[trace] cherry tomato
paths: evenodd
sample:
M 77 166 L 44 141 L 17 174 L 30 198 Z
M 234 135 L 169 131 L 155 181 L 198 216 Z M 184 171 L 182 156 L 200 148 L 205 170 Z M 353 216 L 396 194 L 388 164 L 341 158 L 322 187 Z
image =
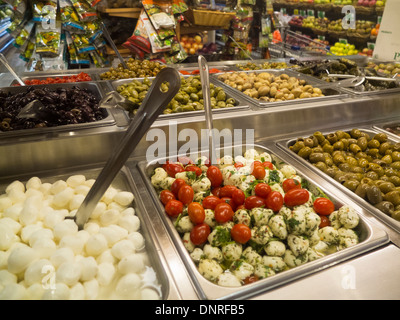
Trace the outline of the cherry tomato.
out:
M 322 215 L 326 216 L 331 214 L 335 209 L 335 207 L 332 201 L 326 198 L 321 197 L 314 200 L 313 206 L 315 211 L 317 214 Z
M 245 195 L 244 191 L 238 188 L 236 188 L 232 193 L 232 199 L 236 206 L 238 206 L 244 204 L 245 199 Z
M 170 200 L 165 206 L 165 210 L 167 214 L 171 217 L 177 217 L 183 210 L 183 204 L 181 201 L 175 200 Z
M 216 205 L 222 202 L 222 201 L 220 198 L 213 195 L 212 195 L 205 197 L 202 202 L 203 207 L 204 209 L 208 209 L 215 210 Z
M 258 160 L 254 160 L 252 164 L 254 168 L 255 167 L 258 166 L 262 166 L 262 162 Z
M 252 174 L 257 180 L 261 180 L 265 178 L 266 172 L 264 167 L 260 165 L 256 166 L 254 166 L 252 173 Z
M 268 161 L 264 161 L 262 164 L 264 168 L 267 168 L 272 170 L 274 169 L 273 165 L 274 164 Z
M 223 203 L 218 204 L 214 210 L 215 220 L 220 223 L 224 223 L 228 221 L 232 220 L 233 216 L 234 216 L 234 212 L 231 206 L 227 203 L 223 202 Z
M 305 189 L 300 189 L 297 188 L 289 190 L 286 194 L 285 192 L 284 201 L 286 205 L 291 207 L 301 205 L 305 203 L 309 200 L 310 195 L 308 191 Z
M 167 190 L 162 190 L 160 194 L 160 200 L 163 204 L 164 206 L 171 200 L 176 200 L 176 198 L 174 194 L 171 191 Z
M 254 189 L 255 193 L 255 195 L 263 198 L 267 198 L 267 197 L 271 191 L 271 187 L 266 183 L 260 183 L 256 185 Z
M 202 170 L 198 166 L 192 165 L 191 164 L 185 167 L 185 171 L 190 171 L 195 172 L 197 177 L 201 175 L 202 174 Z
M 220 195 L 221 187 L 216 187 L 212 189 L 211 193 L 215 196 L 220 198 Z
M 209 235 L 211 231 L 209 225 L 205 223 L 200 223 L 202 224 L 198 224 L 193 227 L 190 233 L 190 238 L 191 242 L 195 245 L 200 245 L 206 242 Z
M 193 162 L 191 158 L 190 157 L 182 156 L 183 157 L 178 157 L 177 161 L 178 159 L 178 163 L 179 162 L 184 166 L 191 164 L 193 164 Z
M 250 196 L 245 199 L 245 203 L 244 204 L 246 209 L 250 210 L 257 207 L 261 207 L 265 206 L 265 204 L 264 199 L 258 196 Z
M 256 275 L 252 275 L 247 277 L 243 280 L 244 284 L 248 284 L 253 283 L 259 280 L 259 277 Z
M 194 196 L 194 192 L 192 187 L 188 185 L 185 185 L 181 187 L 178 192 L 178 199 L 185 205 L 187 205 L 193 201 Z
M 165 166 L 165 170 L 170 177 L 175 177 L 176 173 L 183 172 L 184 170 L 184 169 L 180 164 L 170 163 Z
M 225 185 L 227 186 L 223 186 L 220 191 L 220 197 L 229 197 L 231 198 L 233 193 L 237 188 L 236 186 L 230 185 Z
M 221 197 L 221 201 L 226 203 L 230 205 L 233 211 L 236 211 L 236 207 L 237 207 L 233 200 L 231 199 L 233 198 L 227 197 Z
M 321 218 L 321 222 L 319 226 L 319 228 L 324 228 L 322 227 L 330 226 L 330 221 L 328 217 L 323 215 L 321 215 L 320 218 Z
M 203 207 L 200 203 L 196 202 L 191 202 L 188 206 L 188 214 L 191 221 L 196 224 L 203 223 L 205 218 L 205 212 Z
M 239 168 L 244 167 L 244 164 L 240 162 L 235 162 L 234 165 L 235 168 Z
M 174 197 L 178 197 L 178 193 L 180 188 L 186 184 L 185 180 L 178 178 L 179 179 L 175 179 L 171 186 L 171 192 L 176 196 Z
M 295 179 L 285 179 L 282 183 L 282 187 L 285 193 L 292 189 L 296 188 L 299 189 L 301 188 L 301 185 L 299 181 Z
M 212 188 L 213 187 L 217 187 L 221 185 L 223 181 L 222 173 L 221 172 L 219 168 L 215 166 L 209 166 L 206 173 L 208 179 L 210 180 Z
M 236 209 L 235 211 L 245 209 L 246 211 L 246 208 L 244 204 L 243 205 L 239 205 Z
M 232 227 L 231 232 L 232 239 L 241 244 L 244 244 L 250 240 L 251 236 L 251 230 L 248 226 L 244 224 L 239 223 L 237 224 L 236 224 Z
M 280 192 L 276 191 L 272 191 L 267 197 L 265 201 L 266 207 L 274 211 L 274 212 L 278 212 L 281 208 L 283 205 L 284 200 L 282 195 Z

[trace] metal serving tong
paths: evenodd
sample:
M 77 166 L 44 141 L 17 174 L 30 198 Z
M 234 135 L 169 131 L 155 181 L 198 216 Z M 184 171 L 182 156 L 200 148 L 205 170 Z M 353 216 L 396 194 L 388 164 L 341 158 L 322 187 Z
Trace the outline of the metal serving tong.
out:
M 136 114 L 128 126 L 124 136 L 113 152 L 88 193 L 73 219 L 74 219 L 80 230 L 82 229 L 92 213 L 97 204 L 131 154 L 147 131 L 171 100 L 175 96 L 179 90 L 181 81 L 179 72 L 174 69 L 168 67 L 161 70 L 153 81 L 151 86 Z M 165 82 L 169 82 L 168 91 L 165 92 L 161 91 L 161 84 Z
M 25 84 L 22 80 L 16 73 L 10 65 L 5 57 L 1 52 L 0 54 L 0 60 L 5 66 L 18 82 L 21 86 L 25 86 Z

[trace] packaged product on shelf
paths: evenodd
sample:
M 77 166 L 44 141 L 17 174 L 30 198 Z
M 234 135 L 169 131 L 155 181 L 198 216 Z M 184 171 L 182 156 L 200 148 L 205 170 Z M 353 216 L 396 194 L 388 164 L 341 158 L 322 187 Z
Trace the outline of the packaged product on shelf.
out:
M 102 51 L 103 50 L 97 50 L 89 53 L 94 65 L 99 68 L 103 68 L 108 66 L 109 64 L 109 62 Z
M 156 30 L 161 29 L 171 29 L 175 28 L 175 21 L 173 15 L 169 11 L 173 9 L 168 7 L 162 9 L 161 5 L 154 3 L 154 0 L 142 0 L 143 6 L 151 22 Z
M 101 27 L 100 22 L 97 18 L 96 20 L 86 22 L 84 26 L 86 32 L 85 33 L 90 42 L 95 42 L 97 38 L 101 37 L 103 34 L 102 28 Z
M 131 45 L 137 47 L 145 52 L 150 53 L 152 48 L 151 47 L 151 43 L 150 43 L 148 34 L 145 27 L 144 26 L 143 20 L 139 17 L 134 31 L 131 37 L 128 38 L 126 42 L 130 42 L 129 43 L 125 43 L 125 47 L 129 48 Z
M 37 24 L 36 31 L 36 52 L 39 53 L 43 56 L 51 57 L 58 56 L 60 52 L 61 25 L 61 21 L 56 21 L 56 29 L 44 29 L 41 24 Z
M 66 47 L 65 42 L 65 38 L 63 35 L 63 39 L 60 39 L 59 43 L 59 47 L 58 51 L 59 51 L 58 55 L 53 57 L 42 57 L 42 61 L 43 69 L 44 71 L 51 70 L 63 70 L 67 69 L 67 61 L 65 61 L 65 51 Z
M 89 21 L 97 19 L 98 17 L 96 10 L 88 5 L 86 2 L 82 1 L 74 0 L 70 0 L 72 3 L 77 13 L 80 20 L 81 21 L 86 22 L 84 21 Z
M 143 22 L 144 27 L 148 35 L 150 43 L 151 43 L 152 53 L 156 53 L 168 51 L 171 49 L 170 43 L 166 42 L 162 39 L 154 28 L 150 21 L 145 12 L 141 13 L 140 18 Z
M 32 37 L 28 39 L 27 44 L 24 51 L 21 53 L 19 57 L 26 62 L 28 62 L 31 58 L 35 50 L 35 38 L 33 35 Z
M 92 7 L 94 7 L 98 5 L 102 0 L 86 0 L 87 3 Z
M 12 19 L 14 15 L 14 11 L 7 5 L 5 5 L 0 7 L 0 22 L 3 22 L 8 21 Z
M 66 0 L 59 0 L 60 12 L 60 16 L 62 24 L 63 29 L 69 31 L 76 33 L 82 33 L 86 30 L 85 29 L 83 25 L 80 21 L 78 16 L 74 8 L 70 2 Z
M 15 38 L 14 46 L 17 48 L 21 48 L 23 46 L 30 36 L 32 32 L 33 30 L 34 32 L 35 22 L 33 21 L 29 21 L 23 28 Z
M 187 4 L 186 4 L 184 0 L 173 0 L 172 9 L 172 13 L 175 14 L 181 14 L 185 12 L 189 9 Z
M 27 7 L 26 1 L 22 0 L 5 0 L 3 1 L 9 4 L 13 7 L 13 10 L 21 15 L 24 15 L 26 11 Z
M 6 30 L 14 39 L 21 31 L 28 22 L 28 14 L 25 14 L 24 17 L 18 16 L 14 17 L 11 24 Z
M 32 9 L 33 21 L 38 22 L 44 21 L 48 19 L 56 19 L 57 7 L 57 1 L 38 1 L 32 0 L 31 3 Z
M 70 65 L 90 65 L 90 58 L 88 54 L 89 53 L 84 53 L 78 54 L 73 42 L 71 36 L 68 32 L 65 33 L 66 39 L 67 49 L 69 57 L 68 61 Z
M 72 39 L 78 53 L 78 54 L 88 52 L 93 51 L 96 49 L 93 45 L 89 40 L 86 35 L 82 34 L 83 35 L 77 34 L 71 34 Z

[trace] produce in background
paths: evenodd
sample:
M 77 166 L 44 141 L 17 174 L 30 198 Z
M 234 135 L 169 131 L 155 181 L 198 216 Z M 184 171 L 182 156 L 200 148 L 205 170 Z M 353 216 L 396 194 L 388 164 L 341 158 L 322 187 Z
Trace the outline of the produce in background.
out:
M 198 53 L 198 51 L 202 49 L 203 47 L 203 40 L 201 36 L 197 34 L 190 34 L 188 35 L 182 35 L 181 38 L 180 43 L 184 49 L 186 53 L 190 55 L 194 55 Z
M 344 56 L 355 55 L 359 52 L 353 44 L 336 42 L 334 45 L 330 47 L 330 52 L 328 52 L 328 55 Z

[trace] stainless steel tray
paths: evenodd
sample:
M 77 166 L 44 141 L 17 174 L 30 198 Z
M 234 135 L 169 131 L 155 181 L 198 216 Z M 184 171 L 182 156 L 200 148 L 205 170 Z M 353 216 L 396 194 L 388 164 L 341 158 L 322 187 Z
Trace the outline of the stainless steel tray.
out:
M 24 129 L 4 132 L 0 132 L 0 138 L 7 139 L 5 138 L 13 137 L 38 135 L 43 134 L 53 134 L 68 131 L 72 131 L 90 128 L 113 125 L 115 124 L 115 120 L 112 114 L 106 109 L 102 110 L 104 117 L 102 120 L 92 122 L 75 124 L 63 125 L 51 127 L 40 128 Z M 50 89 L 63 88 L 70 88 L 76 86 L 80 88 L 86 89 L 95 96 L 99 102 L 103 96 L 103 91 L 97 83 L 91 82 L 82 82 L 80 83 L 50 84 L 48 85 L 24 86 L 5 87 L 0 89 L 3 92 L 14 94 L 25 92 L 31 87 L 37 89 L 46 87 Z
M 20 77 L 22 81 L 37 79 L 40 80 L 44 80 L 48 78 L 61 78 L 69 76 L 75 76 L 79 74 L 80 72 L 76 72 L 74 69 L 75 73 L 61 73 L 55 74 L 51 73 L 45 74 L 47 73 L 42 73 L 35 75 L 25 75 Z M 87 82 L 93 82 L 99 80 L 100 80 L 98 75 L 97 74 L 93 74 L 87 73 L 91 78 L 92 80 Z M 15 80 L 9 85 L 12 86 L 17 85 L 19 84 L 17 80 Z M 86 73 L 83 68 L 81 72 L 82 72 Z M 83 83 L 81 82 L 73 82 L 76 83 Z
M 277 146 L 290 156 L 300 162 L 312 171 L 316 172 L 331 183 L 336 187 L 350 196 L 363 206 L 369 211 L 376 217 L 388 226 L 397 232 L 400 232 L 400 221 L 397 221 L 382 212 L 350 190 L 345 187 L 340 183 L 331 177 L 314 166 L 306 160 L 302 158 L 295 153 L 290 150 L 289 147 L 294 144 L 298 137 L 277 141 Z M 373 135 L 382 132 L 372 128 L 368 126 L 359 126 L 358 129 L 371 135 Z M 355 127 L 350 128 L 348 127 L 346 128 L 337 128 L 333 130 L 325 130 L 321 133 L 325 135 L 335 132 L 337 130 L 348 132 Z M 313 131 L 302 135 L 304 137 L 311 136 L 316 130 Z M 388 141 L 394 143 L 399 142 L 392 139 L 392 137 L 388 135 Z
M 227 98 L 234 98 L 237 103 L 234 108 L 226 108 L 212 109 L 212 113 L 216 114 L 231 112 L 240 111 L 251 109 L 250 108 L 249 104 L 244 101 L 241 96 L 238 96 L 229 92 L 225 91 L 227 95 Z M 160 120 L 165 120 L 173 118 L 187 117 L 203 115 L 205 114 L 205 110 L 200 110 L 196 111 L 190 111 L 168 114 L 162 114 L 157 118 Z M 118 86 L 123 85 L 130 84 L 133 80 L 137 80 L 143 83 L 143 78 L 136 78 L 134 79 L 124 79 L 107 82 L 111 85 L 111 90 L 116 90 Z M 210 78 L 211 83 L 213 83 L 218 86 L 218 84 Z M 181 75 L 186 78 L 191 76 L 185 75 L 187 76 Z M 150 80 L 154 79 L 152 76 Z
M 398 127 L 400 128 L 400 119 L 396 121 L 387 121 L 373 125 L 373 128 L 380 131 L 385 133 L 394 140 L 400 140 L 400 130 L 399 131 L 398 129 L 399 133 L 391 132 L 393 131 L 388 130 L 388 128 Z
M 166 158 L 154 160 L 150 162 L 142 161 L 138 163 L 138 168 L 144 179 L 145 184 L 149 193 L 152 197 L 157 210 L 169 233 L 191 277 L 200 299 L 244 299 L 257 294 L 268 291 L 297 279 L 319 271 L 346 260 L 362 254 L 370 250 L 386 244 L 389 240 L 386 232 L 367 222 L 363 215 L 363 209 L 343 195 L 337 195 L 334 189 L 327 190 L 323 187 L 319 187 L 337 204 L 347 204 L 353 207 L 359 214 L 360 218 L 360 222 L 356 230 L 360 236 L 360 243 L 355 246 L 351 247 L 297 267 L 277 274 L 271 277 L 240 287 L 223 287 L 213 283 L 204 278 L 199 272 L 197 268 L 183 244 L 180 236 L 173 224 L 166 214 L 163 206 L 158 196 L 157 192 L 151 184 L 150 178 L 154 169 L 159 166 L 158 161 L 166 160 Z M 284 162 L 295 167 L 298 175 L 304 177 L 314 186 L 320 186 L 317 182 L 307 177 L 306 171 L 302 171 L 297 168 L 293 159 L 287 158 Z M 277 163 L 282 164 L 282 160 L 271 152 L 269 148 L 259 145 L 255 145 L 254 148 L 261 152 L 268 152 L 273 156 Z M 239 145 L 235 147 L 235 152 L 241 148 L 244 153 L 246 145 Z M 225 150 L 220 148 L 221 157 Z M 233 149 L 228 149 L 231 155 Z
M 250 97 L 238 90 L 226 84 L 222 81 L 217 78 L 221 73 L 217 74 L 213 74 L 210 78 L 214 80 L 217 85 L 222 87 L 234 93 L 250 103 L 260 108 L 265 108 L 279 106 L 286 106 L 297 105 L 302 103 L 313 102 L 325 101 L 335 99 L 348 97 L 348 93 L 346 93 L 339 88 L 328 85 L 323 81 L 314 78 L 294 71 L 290 69 L 274 70 L 270 70 L 266 69 L 264 70 L 238 71 L 235 72 L 246 73 L 256 73 L 267 72 L 276 75 L 287 74 L 294 77 L 304 80 L 310 85 L 314 87 L 320 88 L 322 92 L 325 96 L 291 100 L 286 101 L 272 102 L 263 101 Z
M 135 215 L 139 217 L 140 221 L 140 227 L 139 231 L 143 236 L 145 240 L 145 250 L 140 252 L 146 252 L 150 262 L 149 267 L 153 269 L 157 278 L 157 291 L 159 291 L 161 299 L 176 298 L 176 290 L 170 282 L 171 276 L 166 266 L 167 264 L 164 257 L 161 253 L 157 239 L 150 226 L 151 224 L 145 211 L 144 206 L 139 196 L 139 192 L 134 184 L 132 175 L 127 167 L 123 167 L 113 181 L 112 186 L 120 190 L 133 192 L 135 199 L 131 206 L 135 209 Z M 81 174 L 85 176 L 87 180 L 92 179 L 96 179 L 102 168 L 94 167 L 89 167 L 85 168 L 81 166 L 79 169 L 71 170 L 60 169 L 46 172 L 34 173 L 27 175 L 0 180 L 0 190 L 2 194 L 8 184 L 15 180 L 19 180 L 25 184 L 31 177 L 39 177 L 43 183 L 53 183 L 59 180 L 65 180 L 72 175 Z

